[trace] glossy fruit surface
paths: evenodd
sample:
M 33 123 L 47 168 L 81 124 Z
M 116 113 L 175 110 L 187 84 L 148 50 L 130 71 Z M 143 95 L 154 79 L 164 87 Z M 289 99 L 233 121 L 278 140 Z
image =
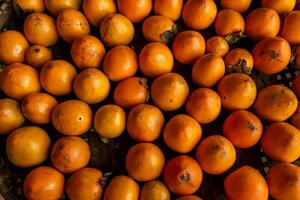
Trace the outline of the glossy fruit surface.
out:
M 168 189 L 164 183 L 158 180 L 152 180 L 154 181 L 147 182 L 143 187 L 140 194 L 140 200 L 149 200 L 154 199 L 165 200 L 169 200 L 171 199 L 169 190 Z
M 39 69 L 40 68 L 46 63 L 51 60 L 52 60 L 52 52 L 47 48 L 43 46 L 39 45 L 34 45 L 30 47 L 26 50 L 25 56 L 26 62 L 30 65 Z
M 152 0 L 117 0 L 118 9 L 121 14 L 122 14 L 129 18 L 128 19 L 134 23 L 136 23 L 140 22 L 146 17 L 149 15 L 152 9 Z
M 175 21 L 180 17 L 183 5 L 183 0 L 155 0 L 154 7 L 154 12 L 156 15 L 160 15 L 165 16 L 169 18 L 173 21 Z

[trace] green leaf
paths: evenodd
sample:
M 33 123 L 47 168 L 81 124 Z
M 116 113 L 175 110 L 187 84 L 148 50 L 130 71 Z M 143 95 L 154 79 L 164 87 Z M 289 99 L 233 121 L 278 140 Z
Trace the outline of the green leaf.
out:
M 109 138 L 101 137 L 101 141 L 106 144 L 108 144 L 110 140 Z

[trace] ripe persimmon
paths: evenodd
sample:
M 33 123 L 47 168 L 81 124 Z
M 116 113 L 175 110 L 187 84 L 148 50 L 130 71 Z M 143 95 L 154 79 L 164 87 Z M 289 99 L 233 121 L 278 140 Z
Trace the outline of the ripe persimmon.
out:
M 249 8 L 251 4 L 252 0 L 221 0 L 221 5 L 223 9 L 231 9 L 236 11 L 240 13 L 245 13 Z
M 45 4 L 46 8 L 51 15 L 56 16 L 60 13 L 59 12 L 65 9 L 69 8 L 70 9 L 74 9 L 79 10 L 81 6 L 82 0 L 45 0 Z
M 26 61 L 29 65 L 39 69 L 40 68 L 49 61 L 52 60 L 52 52 L 47 48 L 43 46 L 39 45 L 33 45 L 27 49 L 25 53 L 25 57 Z
M 293 91 L 300 100 L 300 75 L 298 75 L 294 80 L 292 88 Z
M 147 182 L 143 187 L 140 194 L 140 200 L 149 200 L 153 199 L 153 200 L 157 199 L 162 200 L 169 200 L 171 199 L 169 190 L 168 189 L 164 183 L 158 180 L 152 180 L 154 181 Z
M 180 18 L 183 5 L 183 0 L 155 0 L 154 5 L 154 12 L 156 15 L 160 15 L 165 16 L 172 20 L 173 21 L 175 21 Z
M 300 44 L 300 38 L 299 34 L 296 33 L 300 31 L 300 11 L 292 11 L 294 12 L 290 12 L 284 19 L 283 26 L 281 34 L 282 37 L 286 39 L 289 43 L 294 45 L 296 44 Z
M 222 37 L 218 36 L 214 36 L 210 38 L 206 41 L 206 53 L 211 53 L 217 55 L 221 57 L 224 57 L 229 51 L 229 45 L 227 41 Z
M 126 16 L 132 23 L 136 23 L 140 22 L 149 15 L 152 9 L 152 0 L 117 0 L 118 9 L 120 13 Z
M 231 50 L 226 56 L 224 60 L 225 61 L 226 69 L 229 72 L 240 72 L 248 74 L 250 74 L 253 68 L 253 64 L 254 62 L 252 54 L 247 50 L 242 48 L 238 48 Z
M 285 14 L 291 12 L 294 8 L 296 4 L 296 0 L 262 0 L 261 4 L 262 4 L 263 7 L 268 7 L 273 9 L 279 14 Z
M 295 113 L 291 118 L 291 120 L 290 120 L 292 125 L 293 125 L 300 130 L 300 105 L 298 105 L 298 107 Z
M 176 199 L 177 200 L 203 200 L 199 197 L 194 195 L 185 195 L 187 196 L 182 196 Z
M 12 2 L 15 9 L 17 9 L 17 5 L 18 6 L 24 11 L 27 12 L 44 12 L 45 9 L 44 0 L 29 0 L 31 1 L 25 0 L 13 0 Z

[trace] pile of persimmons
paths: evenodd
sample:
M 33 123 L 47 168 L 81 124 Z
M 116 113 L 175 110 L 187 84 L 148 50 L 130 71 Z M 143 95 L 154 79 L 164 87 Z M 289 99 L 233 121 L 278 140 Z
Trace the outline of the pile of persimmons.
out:
M 296 78 L 291 89 L 282 85 L 268 85 L 260 90 L 252 76 L 253 72 L 275 77 L 289 66 L 294 70 L 300 69 L 300 31 L 300 11 L 297 11 L 296 0 L 262 0 L 258 3 L 250 0 L 115 0 L 13 0 L 13 7 L 27 13 L 23 26 L 23 31 L 5 30 L 0 33 L 0 61 L 3 65 L 0 74 L 0 89 L 3 97 L 0 101 L 0 134 L 6 138 L 6 155 L 12 164 L 21 168 L 31 168 L 23 183 L 23 193 L 27 200 L 58 200 L 65 194 L 70 200 L 166 200 L 170 199 L 185 200 L 197 200 L 202 199 L 195 194 L 201 186 L 203 175 L 212 176 L 222 174 L 231 169 L 238 158 L 237 149 L 250 149 L 259 144 L 267 158 L 274 162 L 265 176 L 251 164 L 240 166 L 224 178 L 224 192 L 229 200 L 266 200 L 271 197 L 280 200 L 300 200 L 300 168 L 294 162 L 300 157 L 300 108 L 297 103 L 300 96 L 300 76 Z M 93 129 L 101 138 L 113 140 L 124 133 L 135 141 L 126 154 L 126 174 L 113 174 L 111 179 L 105 187 L 101 185 L 104 171 L 89 167 L 91 153 L 89 145 L 81 136 Z M 203 128 L 217 119 L 224 110 L 229 113 L 222 122 L 223 131 L 208 136 Z M 63 39 L 68 54 L 59 56 L 65 60 L 55 58 L 51 47 Z M 241 40 L 251 41 L 250 49 L 238 45 Z M 154 141 L 163 140 L 168 149 L 161 149 Z M 166 160 L 165 155 L 167 151 L 177 152 L 176 156 Z M 43 125 L 53 126 L 57 133 L 48 133 Z M 188 75 L 176 71 L 174 66 L 187 69 Z M 135 41 L 138 34 L 142 35 L 146 43 Z M 133 42 L 143 45 L 140 50 L 134 47 Z M 50 139 L 52 134 L 61 135 L 57 140 Z M 174 113 L 170 119 L 164 118 L 169 113 Z M 210 32 L 210 37 L 205 36 L 205 32 Z M 51 163 L 44 163 L 50 157 Z M 97 110 L 91 108 L 96 105 Z

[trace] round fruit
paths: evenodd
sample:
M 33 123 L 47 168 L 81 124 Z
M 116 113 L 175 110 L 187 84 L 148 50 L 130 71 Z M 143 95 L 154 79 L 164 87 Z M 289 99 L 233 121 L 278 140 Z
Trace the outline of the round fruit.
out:
M 21 8 L 24 12 L 44 12 L 45 9 L 44 0 L 29 0 L 31 1 L 25 0 L 13 0 L 12 2 L 15 9 Z
M 193 31 L 183 31 L 177 35 L 173 42 L 172 49 L 174 55 L 177 61 L 183 64 L 194 64 L 198 58 L 204 54 L 205 50 L 205 41 L 203 37 L 199 32 Z
M 130 136 L 135 140 L 139 142 L 151 142 L 155 140 L 159 137 L 164 125 L 164 117 L 162 112 L 156 107 L 152 105 L 148 104 L 140 104 L 134 107 L 133 107 L 128 116 L 127 125 L 127 130 Z
M 219 174 L 223 173 L 232 167 L 236 159 L 236 152 L 234 147 L 231 142 L 224 137 L 219 135 L 214 135 L 206 138 L 200 143 L 197 149 L 196 153 L 196 157 L 203 171 L 204 171 L 209 174 Z
M 236 11 L 240 13 L 242 13 L 246 12 L 249 8 L 251 4 L 252 0 L 221 0 L 221 5 L 223 9 L 231 9 Z
M 157 42 L 153 42 L 144 46 L 139 56 L 139 63 L 141 72 L 146 76 L 152 78 L 154 78 L 172 71 L 174 62 L 172 53 L 169 48 L 165 45 L 161 43 Z
M 229 45 L 227 41 L 222 37 L 218 36 L 214 36 L 212 37 L 206 41 L 206 53 L 211 53 L 217 55 L 221 57 L 224 57 L 229 51 Z
M 77 73 L 75 69 L 69 62 L 62 60 L 54 60 L 47 62 L 42 68 L 42 69 L 40 73 L 40 78 L 41 84 L 44 90 L 45 90 L 50 94 L 57 96 L 61 96 L 66 95 L 72 92 L 73 81 L 76 77 Z
M 80 169 L 85 167 L 89 162 L 90 158 L 90 149 L 88 143 L 84 140 L 79 137 L 73 136 L 66 136 L 68 137 L 63 137 L 57 140 L 52 148 L 51 157 L 52 164 L 61 172 L 69 174 L 74 172 Z
M 287 40 L 290 44 L 300 44 L 300 38 L 299 34 L 296 33 L 299 32 L 300 28 L 300 11 L 292 11 L 294 12 L 290 12 L 284 19 L 283 26 L 281 34 L 281 36 Z
M 128 152 L 126 158 L 126 168 L 129 174 L 135 179 L 142 182 L 149 181 L 159 177 L 161 174 L 163 170 L 165 161 L 164 155 L 160 149 L 155 145 L 151 143 L 140 143 L 131 147 Z
M 89 104 L 94 104 L 99 103 L 106 99 L 109 93 L 110 89 L 110 83 L 108 79 L 103 72 L 97 69 L 93 68 L 88 68 L 78 74 L 74 81 L 74 85 L 73 86 L 75 95 L 80 99 L 85 102 Z
M 26 126 L 13 131 L 8 137 L 6 143 L 6 150 L 7 156 L 11 163 L 12 163 L 16 166 L 21 167 L 30 167 L 38 165 L 45 161 L 47 159 L 50 148 L 51 142 L 50 138 L 47 133 L 47 132 L 42 129 L 38 127 L 32 126 Z
M 298 105 L 298 101 L 296 96 L 289 88 L 279 85 L 272 85 L 263 89 L 258 93 L 256 101 L 254 105 L 255 112 L 263 119 L 267 121 L 284 121 L 291 117 L 295 112 L 296 110 Z
M 156 15 L 160 15 L 165 16 L 174 21 L 178 20 L 180 17 L 183 5 L 183 0 L 155 0 L 154 7 L 154 12 Z
M 59 12 L 63 10 L 68 8 L 70 9 L 74 9 L 78 10 L 80 9 L 82 0 L 45 0 L 45 4 L 46 8 L 51 14 L 51 15 L 56 16 L 60 13 Z
M 79 100 L 68 100 L 63 102 L 56 106 L 52 113 L 52 123 L 56 130 L 57 130 L 61 133 L 67 135 L 79 135 L 83 134 L 89 130 L 91 126 L 92 122 L 92 111 L 89 106 L 85 103 Z
M 298 75 L 294 80 L 292 90 L 293 88 L 293 91 L 300 100 L 300 75 Z
M 232 72 L 239 72 L 249 74 L 251 74 L 251 72 L 253 68 L 253 64 L 254 62 L 252 54 L 247 50 L 242 48 L 238 48 L 231 50 L 226 56 L 224 61 L 225 61 L 227 71 Z
M 201 198 L 194 195 L 185 195 L 187 196 L 182 196 L 176 199 L 177 200 L 203 200 Z
M 196 90 L 192 92 L 192 93 L 189 97 L 186 104 L 186 112 L 200 123 L 205 124 L 212 122 L 218 117 L 221 111 L 221 99 L 219 95 L 213 90 L 206 88 L 200 88 Z
M 298 129 L 291 125 L 285 122 L 279 122 L 271 124 L 265 131 L 262 137 L 262 147 L 266 155 L 274 160 L 276 160 L 282 162 L 292 162 L 296 160 L 300 157 L 300 132 Z
M 154 103 L 156 105 L 162 110 L 165 111 L 173 111 L 178 109 L 184 105 L 185 101 L 188 96 L 189 92 L 189 88 L 184 78 L 180 75 L 176 73 L 167 73 L 155 79 L 151 87 L 151 96 Z
M 38 124 L 49 124 L 51 121 L 51 114 L 54 108 L 58 103 L 56 99 L 48 94 L 44 93 L 33 93 L 25 97 L 22 103 L 22 111 L 26 118 L 32 122 Z
M 51 60 L 52 60 L 52 52 L 47 48 L 43 46 L 39 45 L 33 45 L 26 50 L 25 57 L 27 63 L 32 66 L 39 69 L 40 68 L 46 63 Z
M 152 9 L 152 0 L 117 0 L 118 9 L 120 13 L 126 16 L 131 22 L 136 23 L 140 22 L 149 15 Z
M 142 189 L 140 195 L 140 200 L 149 200 L 153 199 L 164 200 L 169 200 L 171 199 L 169 190 L 168 189 L 163 182 L 162 182 L 158 180 L 154 180 L 145 184 Z
M 294 8 L 296 4 L 296 0 L 262 0 L 262 6 L 264 7 L 268 7 L 273 9 L 279 14 L 285 14 L 291 12 Z
M 297 111 L 295 113 L 291 118 L 291 124 L 293 125 L 300 130 L 300 105 L 298 105 Z
M 23 191 L 26 198 L 26 199 L 31 200 L 41 200 L 39 199 L 48 200 L 55 200 L 59 199 L 63 196 L 64 190 L 64 183 L 65 179 L 63 175 L 58 171 L 51 167 L 42 166 L 33 170 L 26 176 L 23 187 Z

